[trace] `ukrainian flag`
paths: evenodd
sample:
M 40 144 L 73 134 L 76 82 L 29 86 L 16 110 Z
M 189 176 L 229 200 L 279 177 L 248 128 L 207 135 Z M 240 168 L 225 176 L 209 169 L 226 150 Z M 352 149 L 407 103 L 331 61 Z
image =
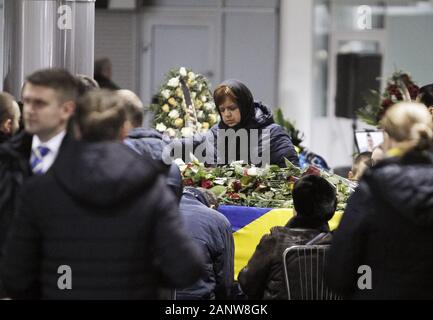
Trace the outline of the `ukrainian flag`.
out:
M 235 252 L 234 271 L 236 280 L 239 273 L 242 268 L 247 265 L 248 261 L 252 256 L 263 235 L 269 233 L 271 228 L 275 226 L 284 226 L 293 216 L 293 209 L 278 209 L 260 208 L 236 206 L 226 206 L 222 205 L 217 209 L 231 221 L 235 245 Z M 342 217 L 342 212 L 337 212 L 329 223 L 331 230 L 336 229 Z

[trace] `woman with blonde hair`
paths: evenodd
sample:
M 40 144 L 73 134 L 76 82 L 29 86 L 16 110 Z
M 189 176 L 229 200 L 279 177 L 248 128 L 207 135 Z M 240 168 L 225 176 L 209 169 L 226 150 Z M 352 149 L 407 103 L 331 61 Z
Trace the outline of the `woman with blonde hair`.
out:
M 405 102 L 394 105 L 386 113 L 381 121 L 381 126 L 385 132 L 385 140 L 383 147 L 387 157 L 375 166 L 366 171 L 357 189 L 349 200 L 339 228 L 335 233 L 328 258 L 327 277 L 329 286 L 345 298 L 354 299 L 433 299 L 433 277 L 431 273 L 433 269 L 433 157 L 430 152 L 433 133 L 432 117 L 423 104 Z

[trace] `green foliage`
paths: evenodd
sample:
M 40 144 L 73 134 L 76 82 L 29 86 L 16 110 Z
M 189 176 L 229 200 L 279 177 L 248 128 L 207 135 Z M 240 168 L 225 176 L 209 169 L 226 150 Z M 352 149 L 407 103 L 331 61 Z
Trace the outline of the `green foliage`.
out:
M 294 183 L 301 177 L 306 174 L 312 174 L 321 175 L 337 189 L 338 209 L 344 209 L 348 197 L 350 193 L 354 188 L 354 184 L 346 179 L 312 167 L 302 170 L 294 165 L 286 159 L 287 167 L 282 169 L 275 165 L 268 165 L 262 168 L 248 165 L 244 165 L 240 162 L 234 162 L 230 165 L 213 168 L 208 168 L 196 161 L 180 167 L 183 176 L 184 184 L 199 187 L 207 186 L 218 198 L 221 204 L 274 208 L 293 208 L 292 190 Z
M 295 146 L 300 147 L 300 145 L 304 139 L 304 134 L 297 129 L 296 130 L 295 123 L 294 123 L 287 119 L 285 119 L 282 111 L 279 107 L 274 113 L 274 119 L 276 123 L 285 129 L 291 138 L 292 142 Z

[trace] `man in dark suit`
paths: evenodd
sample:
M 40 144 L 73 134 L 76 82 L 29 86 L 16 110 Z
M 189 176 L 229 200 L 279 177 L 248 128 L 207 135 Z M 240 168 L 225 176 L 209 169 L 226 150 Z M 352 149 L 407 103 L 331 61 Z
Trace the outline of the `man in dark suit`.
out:
M 0 249 L 6 236 L 9 221 L 16 208 L 16 196 L 23 182 L 30 176 L 34 174 L 44 174 L 54 162 L 64 142 L 68 140 L 66 132 L 68 122 L 75 108 L 75 101 L 77 94 L 77 83 L 73 76 L 63 69 L 44 69 L 36 72 L 27 77 L 23 89 L 22 99 L 24 104 L 23 111 L 25 130 L 0 146 Z
M 0 249 L 1 249 L 8 233 L 10 222 L 17 209 L 17 196 L 24 181 L 34 174 L 40 175 L 48 171 L 56 159 L 61 149 L 63 149 L 69 139 L 67 132 L 68 122 L 74 111 L 77 94 L 77 83 L 74 77 L 66 70 L 58 69 L 44 69 L 36 72 L 27 77 L 22 91 L 23 109 L 23 115 L 25 130 L 12 138 L 0 146 Z M 0 297 L 3 295 L 0 283 Z

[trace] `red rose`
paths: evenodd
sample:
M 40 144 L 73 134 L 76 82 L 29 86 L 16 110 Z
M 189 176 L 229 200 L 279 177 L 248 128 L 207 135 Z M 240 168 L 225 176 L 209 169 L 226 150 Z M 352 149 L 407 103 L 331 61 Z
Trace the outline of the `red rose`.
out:
M 192 163 L 188 163 L 187 166 L 187 168 L 189 168 L 193 167 L 193 164 Z
M 389 85 L 387 89 L 387 91 L 391 94 L 395 94 L 398 90 L 398 89 L 396 85 Z
M 208 189 L 212 188 L 213 184 L 213 182 L 209 180 L 203 180 L 201 183 L 201 187 L 207 189 Z
M 382 104 L 382 107 L 386 108 L 392 105 L 392 101 L 389 99 L 385 99 L 384 101 L 383 99 L 381 106 Z
M 184 181 L 184 185 L 187 186 L 192 186 L 194 183 L 192 179 L 187 179 L 185 180 Z
M 232 187 L 235 192 L 238 192 L 242 187 L 241 183 L 239 183 L 241 182 L 237 180 L 232 183 Z
M 413 85 L 408 88 L 411 98 L 412 99 L 416 99 L 416 98 L 418 94 L 419 90 L 418 86 L 414 85 Z
M 248 176 L 248 169 L 244 169 L 243 174 L 243 176 Z
M 313 175 L 320 176 L 320 169 L 317 168 L 311 165 L 310 165 L 304 173 L 303 176 L 309 175 Z
M 238 200 L 240 199 L 240 195 L 237 193 L 229 193 L 229 198 L 233 200 Z

